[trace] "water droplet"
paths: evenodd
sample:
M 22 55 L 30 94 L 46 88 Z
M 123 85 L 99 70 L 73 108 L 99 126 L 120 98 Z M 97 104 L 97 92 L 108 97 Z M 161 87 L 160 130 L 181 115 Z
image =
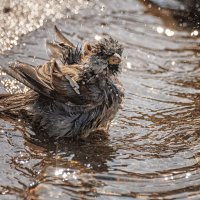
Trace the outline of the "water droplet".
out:
M 127 68 L 130 69 L 132 68 L 132 66 L 130 62 L 127 62 Z
M 157 27 L 157 29 L 156 29 L 159 34 L 160 32 L 160 34 L 164 32 L 164 29 L 161 27 Z
M 29 158 L 26 154 L 25 156 L 22 152 L 19 152 L 19 156 L 15 157 L 14 160 L 17 164 L 21 164 L 22 165 L 29 162 Z
M 89 164 L 85 165 L 89 168 L 92 166 Z
M 64 172 L 62 175 L 63 178 L 66 179 L 68 175 L 68 174 Z
M 103 12 L 105 10 L 105 6 L 102 5 L 100 10 Z
M 191 36 L 198 36 L 199 32 L 197 30 L 193 30 L 195 31 L 191 32 Z
M 151 8 L 153 6 L 150 4 L 148 4 L 148 8 Z
M 62 175 L 62 174 L 64 170 L 62 169 L 57 169 L 55 172 L 55 176 L 57 176 Z
M 95 40 L 99 41 L 100 39 L 101 41 L 102 37 L 98 35 L 95 35 Z
M 169 30 L 171 29 L 166 29 L 165 32 L 166 35 L 170 37 L 174 35 L 174 31 Z
M 173 61 L 170 63 L 174 66 L 175 65 L 175 61 Z
M 190 177 L 191 175 L 191 173 L 189 172 L 187 173 L 186 173 L 185 177 L 186 179 Z

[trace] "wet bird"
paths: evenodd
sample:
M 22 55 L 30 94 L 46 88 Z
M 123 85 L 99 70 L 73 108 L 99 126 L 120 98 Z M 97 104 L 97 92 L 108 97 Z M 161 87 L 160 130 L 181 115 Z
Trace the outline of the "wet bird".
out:
M 31 89 L 25 93 L 0 95 L 0 113 L 4 115 L 8 115 L 16 117 L 20 117 L 31 123 L 36 135 L 42 135 L 51 138 L 84 138 L 98 130 L 103 130 L 107 131 L 111 122 L 121 105 L 124 95 L 122 86 L 117 78 L 119 72 L 121 67 L 121 58 L 123 50 L 122 46 L 117 41 L 110 37 L 104 38 L 98 42 L 88 43 L 84 43 L 83 48 L 73 45 L 55 26 L 55 32 L 59 42 L 51 42 L 47 41 L 47 46 L 50 50 L 52 59 L 43 65 L 33 66 L 25 63 L 15 62 L 8 67 L 3 69 L 6 73 Z

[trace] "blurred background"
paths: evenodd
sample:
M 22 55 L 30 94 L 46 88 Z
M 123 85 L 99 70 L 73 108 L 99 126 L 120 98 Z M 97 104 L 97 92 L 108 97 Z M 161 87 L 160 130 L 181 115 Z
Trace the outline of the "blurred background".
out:
M 125 48 L 122 74 L 120 78 L 125 89 L 125 99 L 123 108 L 117 115 L 110 128 L 108 138 L 101 138 L 84 142 L 58 142 L 44 144 L 27 139 L 27 135 L 33 134 L 30 128 L 20 119 L 0 118 L 0 125 L 0 195 L 0 199 L 4 200 L 24 199 L 28 200 L 61 199 L 120 199 L 124 200 L 133 199 L 200 199 L 200 127 L 200 39 L 199 35 L 200 27 L 200 4 L 198 0 L 126 0 L 122 1 L 110 0 L 95 1 L 77 0 L 36 0 L 32 1 L 18 0 L 1 0 L 0 15 L 0 66 L 6 66 L 8 62 L 18 60 L 36 65 L 45 63 L 49 58 L 45 46 L 45 40 L 55 40 L 53 28 L 56 24 L 67 38 L 76 44 L 86 41 L 100 40 L 107 33 L 121 42 Z M 0 93 L 21 92 L 27 90 L 23 86 L 0 71 Z

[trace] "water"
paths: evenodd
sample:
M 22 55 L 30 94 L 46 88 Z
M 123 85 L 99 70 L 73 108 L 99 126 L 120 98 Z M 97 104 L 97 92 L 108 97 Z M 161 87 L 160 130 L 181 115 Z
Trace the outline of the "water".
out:
M 149 9 L 149 4 L 145 5 L 140 1 L 135 0 L 90 2 L 77 0 L 65 2 L 61 1 L 50 1 L 48 7 L 46 1 L 29 5 L 22 1 L 11 4 L 11 11 L 7 13 L 1 13 L 1 20 L 5 21 L 9 16 L 13 17 L 12 23 L 8 21 L 2 25 L 1 32 L 2 37 L 0 41 L 2 51 L 1 60 L 1 65 L 5 65 L 9 61 L 18 60 L 28 62 L 35 65 L 45 62 L 48 58 L 45 48 L 45 39 L 53 40 L 53 25 L 55 24 L 64 31 L 72 41 L 77 43 L 98 38 L 107 33 L 113 36 L 125 46 L 124 59 L 124 67 L 120 78 L 125 88 L 125 99 L 123 108 L 117 115 L 111 126 L 108 138 L 92 140 L 85 142 L 70 142 L 50 144 L 34 143 L 26 139 L 27 133 L 31 133 L 30 128 L 24 125 L 20 119 L 12 119 L 6 118 L 0 119 L 0 141 L 1 145 L 0 158 L 0 199 L 35 199 L 39 200 L 48 199 L 137 199 L 200 199 L 199 189 L 200 185 L 200 138 L 200 116 L 199 106 L 200 86 L 199 82 L 200 66 L 199 62 L 200 50 L 200 40 L 197 29 L 183 29 L 177 26 L 177 22 L 171 17 L 156 14 Z M 1 74 L 1 92 L 13 92 L 26 90 L 5 74 Z M 22 15 L 24 8 L 28 14 L 31 9 L 33 11 L 28 18 Z M 44 4 L 47 11 L 42 13 Z

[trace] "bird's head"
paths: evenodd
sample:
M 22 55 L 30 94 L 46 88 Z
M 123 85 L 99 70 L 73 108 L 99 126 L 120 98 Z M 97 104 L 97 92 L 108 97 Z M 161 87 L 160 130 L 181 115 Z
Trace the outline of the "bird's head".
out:
M 108 37 L 101 40 L 96 43 L 92 44 L 87 43 L 85 44 L 83 49 L 84 53 L 84 55 L 89 56 L 91 64 L 92 67 L 93 65 L 95 69 L 99 69 L 98 71 L 106 70 L 110 72 L 111 75 L 114 75 L 120 72 L 120 66 L 122 59 L 122 55 L 123 49 L 122 45 L 119 44 L 118 41 L 114 40 L 112 37 Z

